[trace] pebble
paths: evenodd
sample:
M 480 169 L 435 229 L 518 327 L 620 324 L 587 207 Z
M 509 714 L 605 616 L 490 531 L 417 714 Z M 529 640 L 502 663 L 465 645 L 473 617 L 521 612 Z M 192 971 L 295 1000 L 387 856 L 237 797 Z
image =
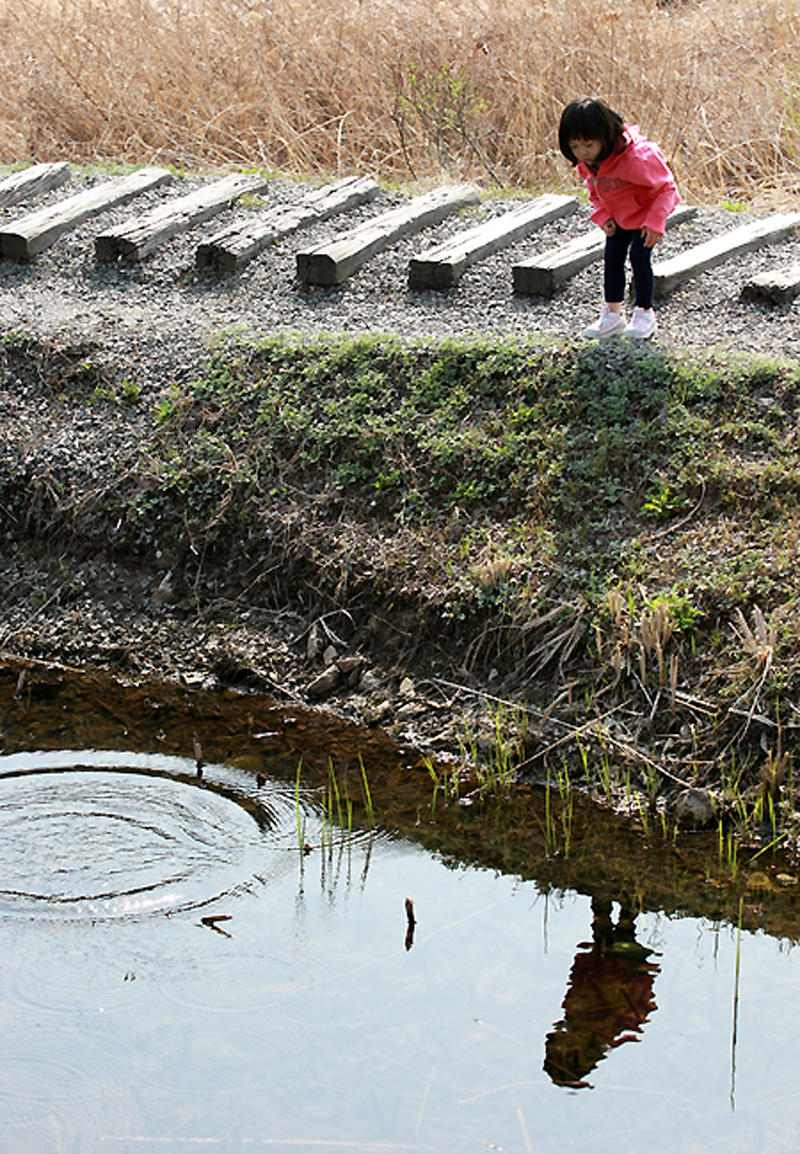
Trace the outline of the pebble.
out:
M 678 824 L 686 828 L 698 829 L 708 824 L 715 816 L 716 809 L 712 795 L 707 789 L 691 788 L 679 792 L 674 799 L 672 809 L 673 815 Z

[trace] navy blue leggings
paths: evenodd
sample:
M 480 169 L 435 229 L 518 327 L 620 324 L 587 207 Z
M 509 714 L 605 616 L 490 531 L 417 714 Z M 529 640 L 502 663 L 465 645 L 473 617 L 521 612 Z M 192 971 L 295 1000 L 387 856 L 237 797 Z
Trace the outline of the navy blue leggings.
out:
M 613 303 L 625 301 L 625 261 L 629 250 L 633 272 L 634 304 L 639 307 L 649 309 L 653 307 L 654 287 L 654 278 L 651 261 L 652 249 L 645 247 L 640 230 L 626 230 L 617 226 L 615 233 L 606 238 L 604 261 L 604 293 L 606 302 Z

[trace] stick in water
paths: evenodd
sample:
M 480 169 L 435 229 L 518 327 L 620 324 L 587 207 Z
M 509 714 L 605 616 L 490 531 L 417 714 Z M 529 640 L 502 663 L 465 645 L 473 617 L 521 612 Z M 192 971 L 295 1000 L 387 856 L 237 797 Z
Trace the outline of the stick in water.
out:
M 412 947 L 414 939 L 414 931 L 416 923 L 414 912 L 413 901 L 409 898 L 405 898 L 405 908 L 407 920 L 407 929 L 405 941 L 405 949 L 408 950 Z

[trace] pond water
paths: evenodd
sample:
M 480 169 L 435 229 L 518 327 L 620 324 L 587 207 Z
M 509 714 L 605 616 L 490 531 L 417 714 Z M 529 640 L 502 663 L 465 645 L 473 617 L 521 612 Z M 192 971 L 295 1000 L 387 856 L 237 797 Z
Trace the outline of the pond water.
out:
M 795 1063 L 800 1043 L 800 956 L 785 938 L 723 918 L 688 916 L 632 897 L 627 875 L 616 894 L 607 868 L 597 892 L 459 861 L 379 822 L 378 783 L 370 822 L 304 779 L 259 775 L 233 758 L 197 765 L 197 756 L 148 750 L 69 748 L 32 733 L 33 701 L 26 706 L 24 750 L 6 701 L 0 789 L 0 1152 L 251 1151 L 554 1151 L 795 1151 L 800 1149 L 800 1100 Z

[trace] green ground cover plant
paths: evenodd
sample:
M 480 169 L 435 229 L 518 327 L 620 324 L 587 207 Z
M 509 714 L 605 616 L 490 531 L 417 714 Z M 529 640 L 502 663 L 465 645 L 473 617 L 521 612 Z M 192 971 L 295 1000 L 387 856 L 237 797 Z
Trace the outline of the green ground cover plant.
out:
M 47 494 L 26 495 L 22 479 L 8 476 L 2 501 L 19 526 L 114 543 L 116 552 L 158 551 L 173 557 L 187 607 L 200 608 L 208 589 L 272 574 L 259 590 L 271 603 L 363 614 L 366 605 L 403 624 L 407 659 L 433 663 L 443 655 L 463 675 L 493 679 L 499 701 L 532 702 L 543 711 L 566 690 L 580 736 L 613 757 L 634 758 L 646 792 L 653 748 L 677 783 L 723 782 L 725 759 L 735 758 L 754 790 L 767 757 L 783 757 L 800 716 L 798 438 L 796 418 L 800 373 L 796 364 L 709 356 L 696 360 L 649 347 L 576 347 L 541 341 L 485 340 L 429 346 L 374 336 L 220 344 L 203 374 L 189 386 L 173 386 L 150 408 L 151 430 L 135 461 L 120 462 L 106 491 L 86 502 L 54 471 Z M 82 354 L 69 380 L 93 406 L 141 406 L 135 382 L 99 391 Z M 515 762 L 543 774 L 552 760 L 533 723 L 504 723 Z M 607 705 L 624 701 L 631 717 L 624 723 L 602 721 Z M 17 333 L 5 355 L 24 357 L 24 343 Z M 496 765 L 512 757 L 497 737 Z
M 86 348 L 50 356 L 17 332 L 2 345 L 5 368 L 21 380 L 35 374 L 38 394 L 139 419 L 147 430 L 132 458 L 117 461 L 102 487 L 83 491 L 66 458 L 41 477 L 32 445 L 8 446 L 0 476 L 0 513 L 7 539 L 44 543 L 60 555 L 161 556 L 170 569 L 179 614 L 202 618 L 211 603 L 234 607 L 246 596 L 277 612 L 289 607 L 311 619 L 334 613 L 358 623 L 358 645 L 421 675 L 479 687 L 492 718 L 490 742 L 466 730 L 462 752 L 467 778 L 432 770 L 442 797 L 504 798 L 518 777 L 549 783 L 554 806 L 567 816 L 554 845 L 569 834 L 570 784 L 631 815 L 652 836 L 672 837 L 664 800 L 689 786 L 712 790 L 722 856 L 734 862 L 732 837 L 795 841 L 793 749 L 800 716 L 798 365 L 711 353 L 700 359 L 649 346 L 577 346 L 532 338 L 427 344 L 390 337 L 219 339 L 198 379 L 152 399 L 132 379 L 99 381 Z

